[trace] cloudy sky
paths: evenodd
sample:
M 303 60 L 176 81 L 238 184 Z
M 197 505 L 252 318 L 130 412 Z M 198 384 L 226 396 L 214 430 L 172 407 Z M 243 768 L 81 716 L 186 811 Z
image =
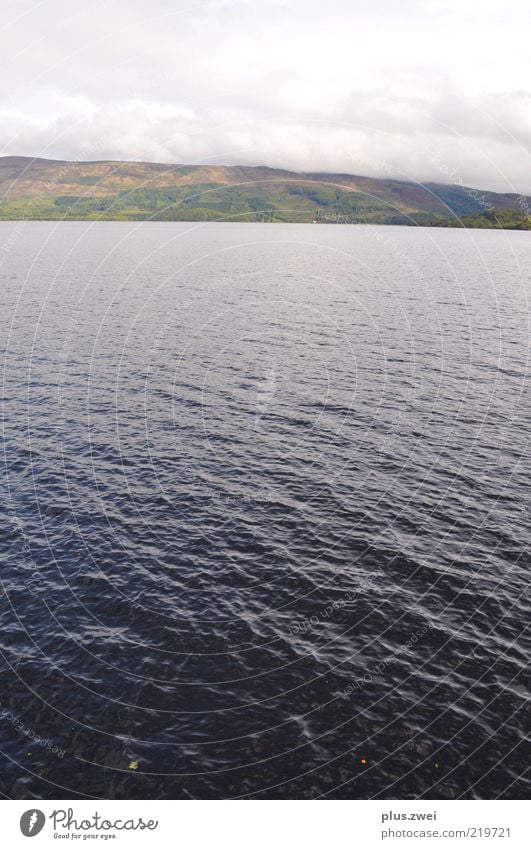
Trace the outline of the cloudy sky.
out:
M 11 0 L 1 0 L 0 153 L 71 159 L 139 159 L 166 162 L 201 162 L 264 164 L 298 170 L 315 170 L 454 182 L 507 191 L 531 191 L 531 78 L 529 72 L 531 0 L 264 0 Z

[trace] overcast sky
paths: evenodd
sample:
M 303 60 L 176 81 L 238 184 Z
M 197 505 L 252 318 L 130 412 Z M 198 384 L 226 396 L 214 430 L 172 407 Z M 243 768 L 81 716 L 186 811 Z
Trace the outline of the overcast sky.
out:
M 531 0 L 265 0 L 1 0 L 0 153 L 72 159 L 137 159 L 167 162 L 203 162 L 262 164 L 299 170 L 315 170 L 454 182 L 507 191 L 531 191 L 531 101 L 530 48 Z

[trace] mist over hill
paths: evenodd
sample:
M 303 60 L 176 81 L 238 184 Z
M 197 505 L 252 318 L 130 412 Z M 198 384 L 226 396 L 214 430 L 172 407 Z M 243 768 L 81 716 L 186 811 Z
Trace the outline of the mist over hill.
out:
M 238 221 L 352 223 L 500 227 L 528 229 L 531 198 L 515 194 L 501 194 L 456 184 L 418 183 L 345 174 L 299 173 L 260 166 L 188 165 L 117 161 L 74 162 L 10 156 L 0 158 L 0 220 L 71 220 Z

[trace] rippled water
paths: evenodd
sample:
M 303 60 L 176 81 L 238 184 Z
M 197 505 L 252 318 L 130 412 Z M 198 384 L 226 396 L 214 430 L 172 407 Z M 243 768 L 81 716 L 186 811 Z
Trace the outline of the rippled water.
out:
M 6 223 L 0 225 L 3 450 L 1 546 L 0 791 L 10 797 L 256 798 L 481 798 L 525 796 L 529 702 L 526 686 L 529 548 L 529 319 L 530 233 L 317 225 Z

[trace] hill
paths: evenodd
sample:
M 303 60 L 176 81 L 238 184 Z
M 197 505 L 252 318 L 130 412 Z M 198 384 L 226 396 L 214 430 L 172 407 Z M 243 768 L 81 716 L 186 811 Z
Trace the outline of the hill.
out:
M 156 163 L 100 161 L 90 162 L 71 162 L 20 157 L 2 157 L 0 161 L 0 220 L 202 220 L 371 223 L 380 224 L 463 226 L 461 219 L 471 221 L 467 226 L 489 226 L 481 224 L 483 210 L 495 208 L 513 212 L 522 223 L 522 209 L 531 199 L 512 194 L 499 194 L 457 185 L 430 183 L 423 185 L 405 181 L 370 178 L 345 174 L 299 173 L 265 167 L 209 165 L 168 165 Z M 504 226 L 511 226 L 513 219 L 507 213 Z
M 458 226 L 477 229 L 501 229 L 524 230 L 531 230 L 531 216 L 521 209 L 517 211 L 512 209 L 503 208 L 499 209 L 494 209 L 473 215 L 465 216 L 458 221 L 444 220 L 434 222 L 433 226 L 453 227 Z

